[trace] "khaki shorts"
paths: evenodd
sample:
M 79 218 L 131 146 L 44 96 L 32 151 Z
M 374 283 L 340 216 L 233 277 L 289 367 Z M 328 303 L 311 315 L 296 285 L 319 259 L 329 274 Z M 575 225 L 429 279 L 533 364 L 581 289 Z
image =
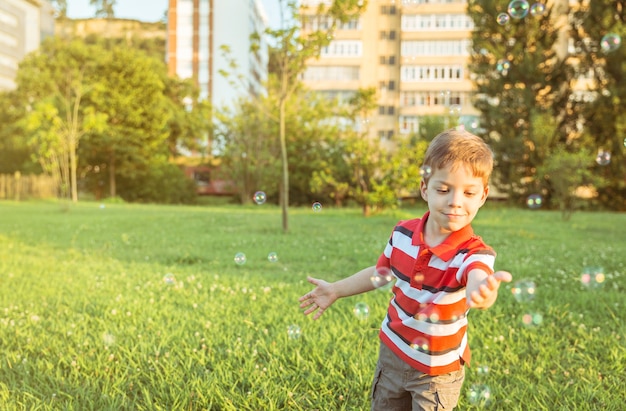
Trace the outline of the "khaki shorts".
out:
M 431 411 L 452 410 L 458 403 L 465 374 L 464 369 L 447 374 L 432 376 L 421 372 L 413 368 L 398 357 L 385 345 L 381 343 L 377 365 L 372 386 L 371 401 L 371 411 L 416 411 L 420 410 Z

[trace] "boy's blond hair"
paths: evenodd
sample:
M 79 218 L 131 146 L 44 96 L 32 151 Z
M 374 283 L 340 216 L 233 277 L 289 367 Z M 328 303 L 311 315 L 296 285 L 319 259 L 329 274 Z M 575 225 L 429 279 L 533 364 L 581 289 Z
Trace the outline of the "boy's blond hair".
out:
M 433 171 L 449 166 L 453 169 L 463 166 L 467 166 L 472 172 L 474 177 L 481 178 L 486 187 L 493 168 L 493 153 L 490 147 L 479 137 L 471 133 L 464 130 L 451 129 L 438 134 L 431 142 L 426 152 L 424 160 L 424 166 L 429 166 Z M 428 181 L 427 176 L 424 180 Z

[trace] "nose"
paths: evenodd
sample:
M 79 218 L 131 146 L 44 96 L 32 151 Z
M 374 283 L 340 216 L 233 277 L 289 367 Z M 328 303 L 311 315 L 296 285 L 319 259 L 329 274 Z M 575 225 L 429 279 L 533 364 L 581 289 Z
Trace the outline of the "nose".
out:
M 463 195 L 462 191 L 458 190 L 451 190 L 448 197 L 448 206 L 453 207 L 460 207 L 462 203 L 462 197 Z

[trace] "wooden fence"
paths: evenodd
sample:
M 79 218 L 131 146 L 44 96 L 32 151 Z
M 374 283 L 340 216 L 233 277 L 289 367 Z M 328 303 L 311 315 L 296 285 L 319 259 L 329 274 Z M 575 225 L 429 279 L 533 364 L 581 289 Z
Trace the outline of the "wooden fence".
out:
M 20 200 L 33 199 L 53 198 L 57 197 L 58 188 L 53 178 L 48 175 L 21 175 L 18 171 L 14 174 L 0 174 L 0 199 L 20 201 Z

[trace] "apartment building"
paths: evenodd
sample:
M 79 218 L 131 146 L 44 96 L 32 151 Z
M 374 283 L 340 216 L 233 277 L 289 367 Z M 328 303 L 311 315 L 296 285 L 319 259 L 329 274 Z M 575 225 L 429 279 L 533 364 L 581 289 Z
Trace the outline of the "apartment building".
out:
M 47 0 L 1 0 L 0 5 L 0 91 L 15 89 L 15 80 L 19 62 L 29 53 L 37 49 L 45 37 L 54 35 L 54 17 L 53 8 Z
M 169 75 L 177 75 L 182 78 L 193 78 L 200 89 L 200 99 L 210 99 L 214 106 L 232 106 L 240 96 L 256 95 L 264 91 L 263 85 L 267 78 L 268 56 L 267 45 L 261 35 L 261 47 L 252 53 L 250 35 L 254 33 L 262 34 L 269 23 L 260 0 L 170 0 L 168 12 L 167 45 L 166 59 Z
M 310 62 L 302 79 L 308 87 L 331 97 L 348 98 L 359 88 L 377 87 L 378 109 L 361 119 L 362 126 L 371 138 L 387 141 L 397 134 L 408 134 L 418 130 L 420 117 L 424 116 L 449 114 L 467 117 L 478 115 L 469 100 L 473 88 L 466 65 L 468 59 L 473 22 L 466 14 L 466 0 L 413 0 L 409 1 L 379 0 L 369 2 L 368 7 L 358 20 L 343 25 L 334 33 L 332 42 L 323 50 L 319 59 Z M 318 20 L 311 18 L 312 24 L 307 24 L 308 19 L 320 3 L 331 4 L 329 0 L 303 0 L 301 11 L 304 17 L 304 30 L 316 30 L 319 25 Z

